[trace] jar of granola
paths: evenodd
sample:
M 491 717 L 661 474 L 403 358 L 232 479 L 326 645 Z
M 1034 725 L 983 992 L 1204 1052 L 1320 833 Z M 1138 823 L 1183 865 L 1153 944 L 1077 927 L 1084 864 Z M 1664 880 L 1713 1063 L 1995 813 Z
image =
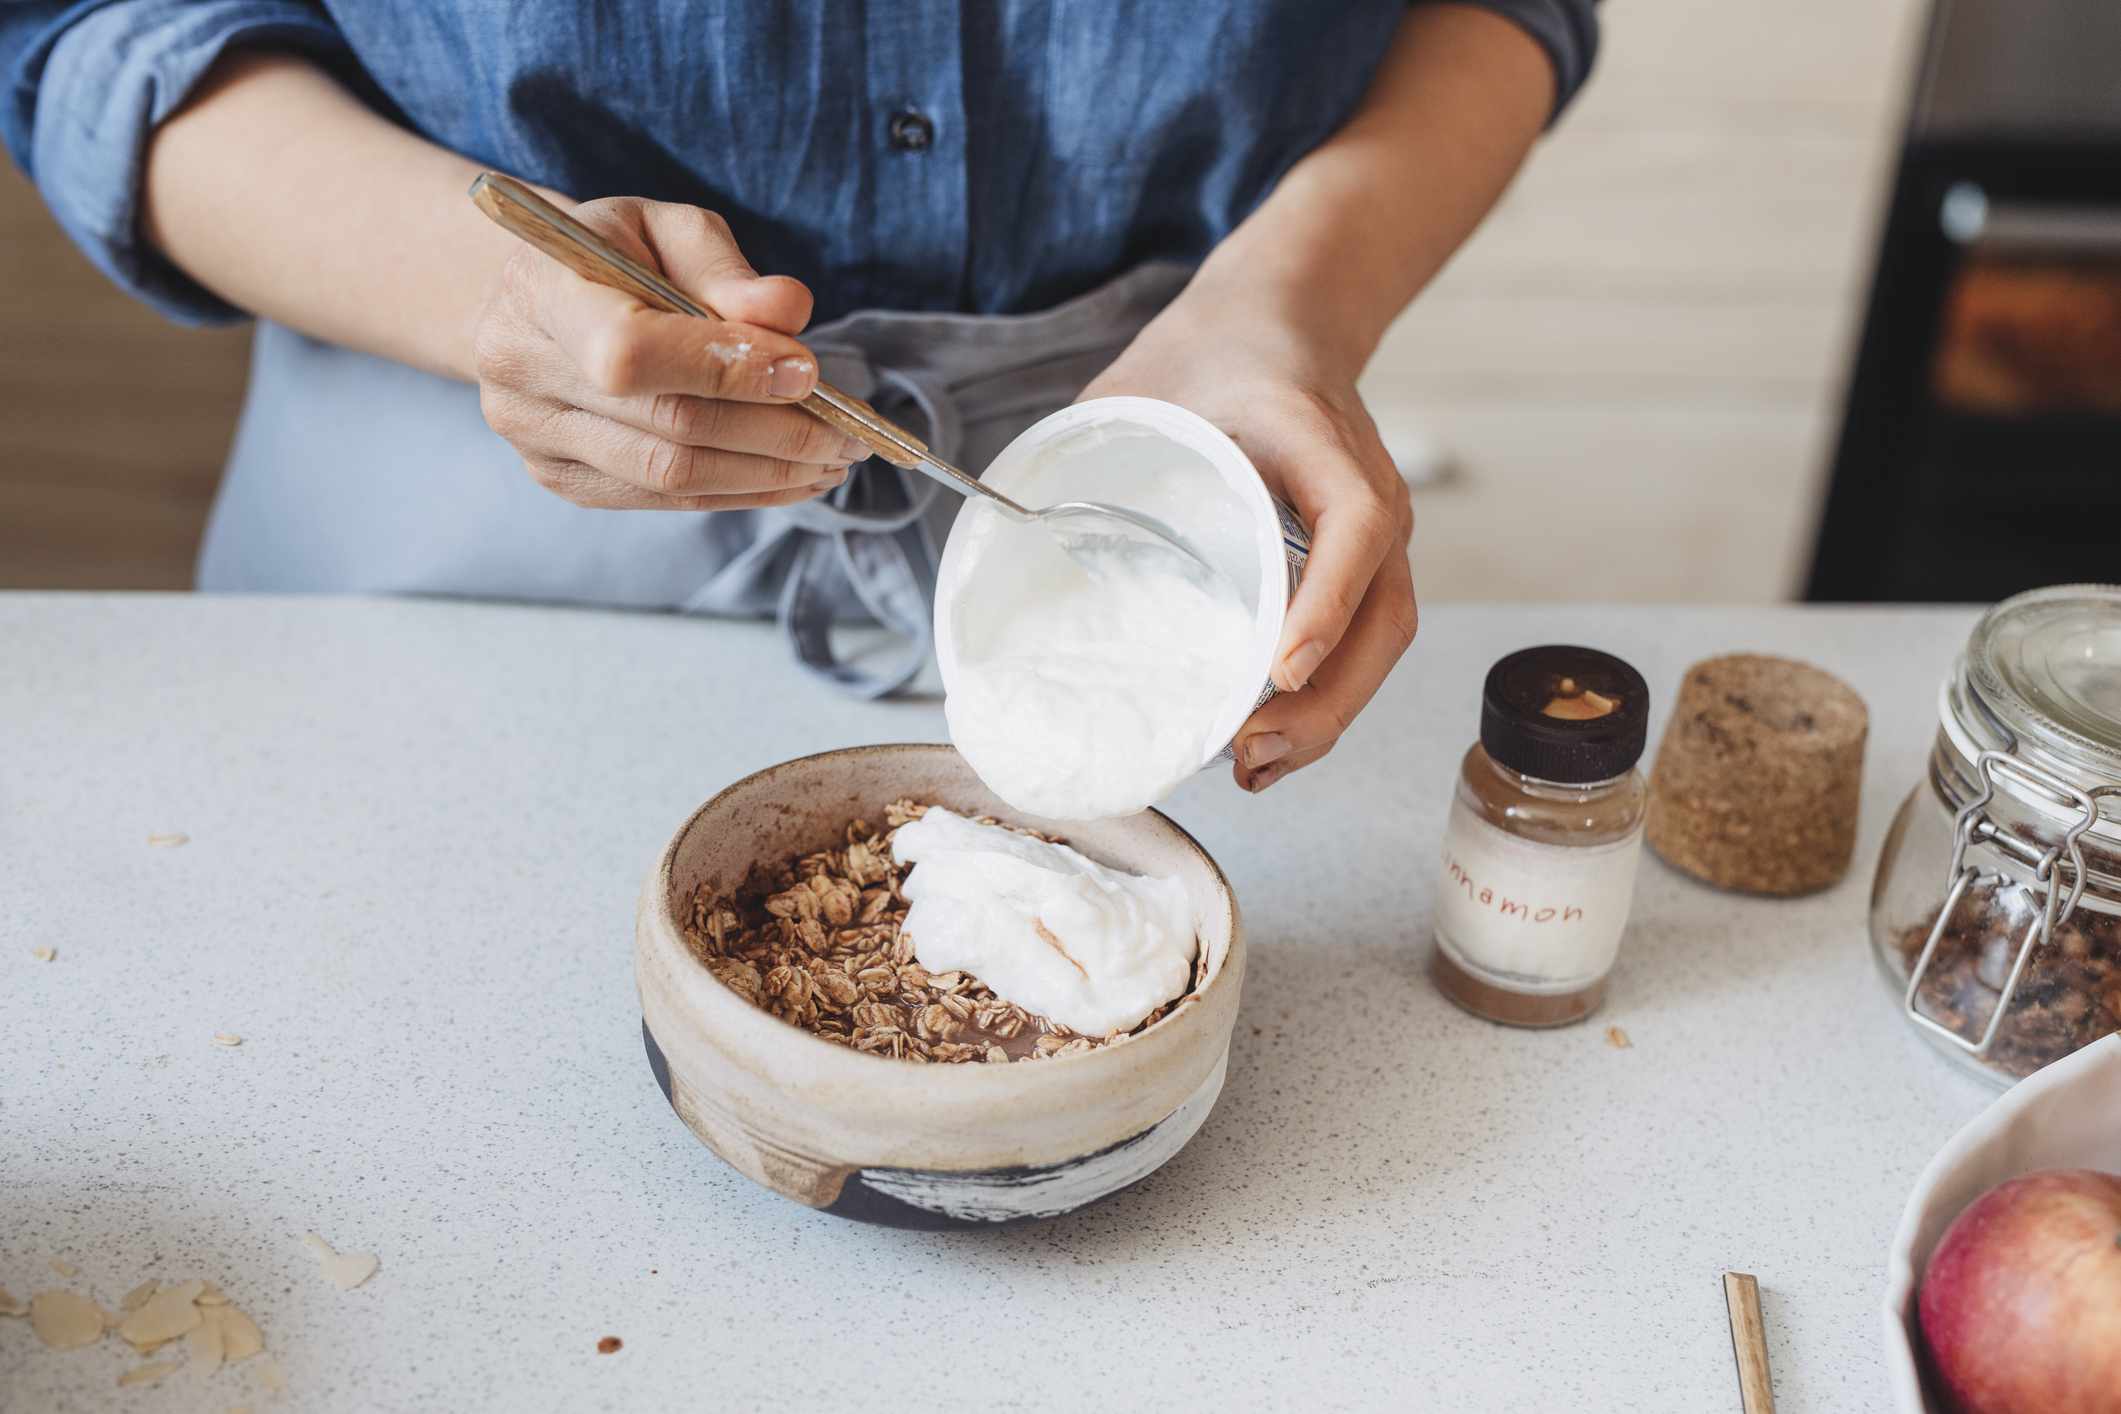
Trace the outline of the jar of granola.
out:
M 1908 1018 L 1935 1045 L 1996 1083 L 2007 1084 L 2121 1027 L 2121 586 L 2072 585 L 2036 590 L 2001 602 L 1982 618 L 1938 697 L 1939 726 L 1926 775 L 1904 802 L 1884 844 L 1873 889 L 1870 928 L 1874 951 Z

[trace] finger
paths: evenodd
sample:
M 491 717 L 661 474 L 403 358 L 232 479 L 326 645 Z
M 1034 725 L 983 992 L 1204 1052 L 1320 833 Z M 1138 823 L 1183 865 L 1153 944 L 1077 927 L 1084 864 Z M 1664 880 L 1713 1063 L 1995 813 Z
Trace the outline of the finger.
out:
M 577 505 L 597 509 L 638 510 L 713 511 L 781 506 L 811 500 L 845 483 L 847 471 L 822 471 L 817 482 L 775 491 L 721 495 L 664 496 L 609 476 L 588 463 L 535 455 L 526 458 L 526 464 L 539 484 Z
M 712 496 L 776 492 L 812 485 L 826 475 L 846 468 L 672 442 L 579 408 L 561 408 L 537 427 L 525 430 L 514 439 L 518 447 L 593 466 L 605 475 L 661 497 Z
M 761 277 L 744 257 L 726 221 L 717 213 L 682 204 L 646 203 L 639 210 L 642 237 L 665 276 L 721 318 L 793 335 L 807 325 L 813 308 L 812 294 L 799 280 L 777 276 Z
M 818 381 L 815 360 L 803 345 L 787 335 L 762 328 L 649 310 L 627 294 L 585 281 L 550 262 L 537 297 L 538 321 L 592 389 L 609 397 L 633 397 L 677 393 L 760 402 L 788 402 L 808 395 Z
M 1232 769 L 1238 786 L 1251 793 L 1259 793 L 1290 774 L 1328 755 L 1329 748 L 1315 748 L 1309 751 L 1298 753 L 1258 768 L 1248 768 L 1240 762 Z
M 841 465 L 870 456 L 871 450 L 801 409 L 679 394 L 663 394 L 648 398 L 616 398 L 598 394 L 581 394 L 576 401 L 584 409 L 662 439 L 684 445 L 717 448 L 795 462 Z
M 1405 546 L 1404 524 L 1394 505 L 1369 486 L 1351 460 L 1344 482 L 1352 488 L 1311 505 L 1296 505 L 1314 530 L 1310 558 L 1286 619 L 1273 676 L 1276 686 L 1287 693 L 1301 689 L 1341 642 L 1388 554 Z
M 1361 606 L 1335 653 L 1318 668 L 1307 689 L 1271 698 L 1241 727 L 1235 750 L 1239 767 L 1261 787 L 1326 753 L 1363 710 L 1409 646 L 1418 628 L 1418 613 L 1407 556 L 1403 550 L 1388 556 L 1363 598 Z

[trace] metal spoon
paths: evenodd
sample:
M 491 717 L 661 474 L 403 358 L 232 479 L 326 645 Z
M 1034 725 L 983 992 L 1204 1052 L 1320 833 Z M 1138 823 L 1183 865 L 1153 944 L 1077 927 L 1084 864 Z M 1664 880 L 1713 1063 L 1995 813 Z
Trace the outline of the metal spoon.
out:
M 1166 565 L 1211 592 L 1228 584 L 1228 578 L 1185 537 L 1156 517 L 1103 503 L 1071 500 L 1040 509 L 1028 508 L 933 454 L 925 444 L 863 401 L 822 381 L 797 406 L 850 436 L 896 466 L 919 471 L 961 495 L 981 497 L 1015 522 L 1043 524 L 1066 552 L 1093 573 L 1106 573 L 1117 559 L 1133 556 Z M 471 200 L 492 220 L 586 279 L 626 293 L 663 312 L 710 318 L 719 317 L 517 180 L 491 171 L 480 173 L 469 189 Z

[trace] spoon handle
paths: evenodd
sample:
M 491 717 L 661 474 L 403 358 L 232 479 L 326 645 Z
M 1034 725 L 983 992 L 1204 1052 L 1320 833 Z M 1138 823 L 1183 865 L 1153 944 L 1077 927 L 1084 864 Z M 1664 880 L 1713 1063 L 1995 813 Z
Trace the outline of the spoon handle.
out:
M 468 192 L 475 205 L 492 220 L 589 281 L 621 291 L 662 312 L 712 319 L 720 317 L 684 294 L 657 273 L 611 246 L 608 242 L 523 183 L 490 170 L 477 176 Z M 797 406 L 849 436 L 896 466 L 920 471 L 932 458 L 924 442 L 877 412 L 871 405 L 820 380 Z M 976 490 L 983 490 L 976 481 L 957 473 Z

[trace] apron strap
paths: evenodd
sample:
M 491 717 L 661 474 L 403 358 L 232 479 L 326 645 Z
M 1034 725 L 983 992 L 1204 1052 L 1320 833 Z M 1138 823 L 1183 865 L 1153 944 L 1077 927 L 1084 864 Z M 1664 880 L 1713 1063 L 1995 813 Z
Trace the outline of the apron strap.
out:
M 920 674 L 932 647 L 933 595 L 938 555 L 924 515 L 942 487 L 929 477 L 870 458 L 830 497 L 789 508 L 788 525 L 802 533 L 778 603 L 778 623 L 804 669 L 854 696 L 873 699 L 898 692 Z M 882 367 L 863 380 L 875 391 L 862 394 L 893 420 L 922 424 L 914 429 L 944 459 L 954 459 L 962 438 L 962 422 L 947 389 L 913 374 Z M 851 659 L 842 658 L 831 641 L 835 610 L 849 592 L 897 642 L 892 649 Z

